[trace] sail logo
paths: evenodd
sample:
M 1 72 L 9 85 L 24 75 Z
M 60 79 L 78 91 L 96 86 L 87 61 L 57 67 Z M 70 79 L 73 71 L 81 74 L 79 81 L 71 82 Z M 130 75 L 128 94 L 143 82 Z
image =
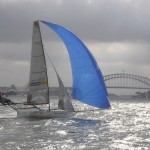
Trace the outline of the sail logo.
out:
M 30 86 L 47 86 L 47 81 L 45 80 L 39 80 L 41 81 L 37 81 L 31 82 Z
M 39 86 L 40 84 L 40 82 L 38 81 L 34 82 L 31 82 L 30 86 Z
M 47 85 L 47 81 L 45 80 L 41 80 L 40 83 L 40 85 L 45 85 L 46 86 Z

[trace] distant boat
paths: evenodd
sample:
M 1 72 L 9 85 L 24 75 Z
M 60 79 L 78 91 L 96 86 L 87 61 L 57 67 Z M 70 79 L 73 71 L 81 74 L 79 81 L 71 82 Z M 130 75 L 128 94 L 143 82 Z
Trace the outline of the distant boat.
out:
M 71 100 L 57 71 L 51 60 L 50 61 L 53 67 L 57 77 L 59 85 L 59 95 L 58 110 L 53 110 L 50 106 L 51 102 L 49 98 L 49 85 L 48 81 L 47 68 L 45 56 L 39 23 L 40 21 L 35 21 L 33 24 L 32 50 L 31 55 L 31 62 L 29 82 L 29 89 L 31 94 L 28 103 L 22 103 L 26 106 L 33 106 L 28 108 L 30 109 L 35 107 L 36 111 L 22 112 L 19 107 L 18 109 L 15 104 L 10 106 L 17 111 L 18 117 L 23 117 L 44 118 L 60 118 L 73 116 L 75 112 Z M 63 27 L 59 26 L 59 25 L 43 21 L 41 21 L 43 23 L 52 29 L 60 36 L 67 48 L 69 55 L 72 69 L 73 81 L 73 98 L 90 105 L 95 107 L 102 108 L 109 108 L 110 105 L 106 88 L 101 72 L 94 58 L 90 52 L 86 47 L 81 41 L 80 39 L 76 37 L 73 33 Z M 40 109 L 38 106 L 48 104 L 47 110 Z

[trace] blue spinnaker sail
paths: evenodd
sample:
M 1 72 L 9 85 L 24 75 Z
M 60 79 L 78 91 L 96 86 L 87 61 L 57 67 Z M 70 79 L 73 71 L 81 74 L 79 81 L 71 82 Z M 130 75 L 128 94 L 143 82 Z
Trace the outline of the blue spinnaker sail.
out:
M 58 34 L 65 44 L 67 48 L 69 55 L 71 63 L 73 79 L 73 97 L 78 100 L 93 106 L 100 108 L 108 108 L 111 106 L 110 105 L 106 88 L 103 78 L 102 74 L 93 56 L 83 42 L 71 32 L 63 27 L 49 22 L 41 21 L 45 24 L 52 29 Z

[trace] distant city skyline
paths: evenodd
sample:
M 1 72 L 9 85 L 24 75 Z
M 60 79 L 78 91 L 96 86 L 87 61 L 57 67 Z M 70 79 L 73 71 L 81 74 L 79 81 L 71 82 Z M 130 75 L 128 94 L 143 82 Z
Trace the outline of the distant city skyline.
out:
M 0 18 L 1 22 L 0 27 L 0 68 L 1 72 L 0 81 L 0 86 L 9 86 L 13 84 L 17 86 L 23 86 L 27 84 L 29 80 L 30 62 L 32 31 L 33 21 L 40 19 L 59 24 L 69 29 L 82 40 L 94 56 L 101 70 L 103 75 L 118 73 L 124 71 L 127 73 L 134 74 L 150 78 L 150 58 L 149 60 L 150 52 L 150 22 L 149 18 L 150 14 L 150 1 L 144 0 L 84 0 L 42 0 L 44 1 L 36 0 L 31 1 L 29 0 L 0 0 Z M 41 25 L 42 36 L 43 36 L 44 47 L 48 53 L 52 60 L 66 86 L 71 86 L 72 82 L 71 69 L 67 51 L 63 43 L 53 31 Z M 50 76 L 49 82 L 54 86 L 58 84 L 54 71 L 51 70 L 51 67 L 48 63 Z

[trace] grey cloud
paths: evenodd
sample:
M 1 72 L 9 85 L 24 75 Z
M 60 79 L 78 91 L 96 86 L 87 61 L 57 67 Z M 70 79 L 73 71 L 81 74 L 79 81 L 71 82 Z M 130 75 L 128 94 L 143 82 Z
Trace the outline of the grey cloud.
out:
M 1 43 L 0 46 L 0 60 L 7 60 L 11 61 L 15 60 L 16 61 L 27 61 L 27 60 L 29 61 L 30 60 L 31 48 L 31 42 L 30 44 L 28 43 Z
M 94 40 L 101 41 L 125 41 L 123 40 L 132 41 L 141 40 L 146 41 L 150 41 L 150 36 L 149 29 L 150 23 L 149 16 L 150 12 L 149 5 L 150 7 L 150 2 L 146 0 L 135 0 L 131 1 L 123 0 L 125 1 L 115 0 L 94 0 L 90 1 L 84 0 L 65 0 L 61 1 L 53 0 L 34 1 L 24 0 L 22 1 L 17 1 L 13 3 L 9 3 L 6 5 L 0 5 L 0 15 L 1 23 L 0 34 L 3 36 L 0 36 L 0 41 L 8 40 L 9 41 L 28 41 L 31 34 L 32 28 L 31 28 L 33 20 L 41 19 L 57 23 L 62 25 L 68 28 L 74 32 L 80 37 L 84 39 Z
M 146 0 L 31 0 L 15 0 L 11 2 L 3 0 L 0 3 L 0 68 L 4 71 L 1 75 L 0 82 L 5 84 L 6 80 L 9 83 L 13 82 L 21 85 L 28 82 L 29 67 L 30 55 L 31 51 L 32 29 L 33 21 L 40 19 L 56 23 L 61 25 L 67 28 L 76 34 L 89 48 L 96 58 L 104 74 L 121 71 L 122 69 L 132 71 L 138 74 L 142 73 L 146 76 L 150 76 L 149 72 L 144 69 L 149 67 L 150 61 L 149 57 L 150 55 L 150 34 L 149 30 L 150 24 L 149 16 L 150 12 L 150 1 Z M 45 26 L 41 24 L 44 41 L 46 41 L 45 46 L 58 71 L 66 83 L 69 82 L 67 74 L 70 74 L 70 67 L 68 55 L 64 45 L 56 34 L 55 34 Z M 115 43 L 120 43 L 124 48 L 125 50 L 123 54 L 119 48 L 120 47 L 116 47 L 117 53 L 113 55 L 111 50 L 111 46 L 113 47 Z M 104 47 L 99 46 L 95 51 L 93 47 L 93 43 L 104 43 Z M 128 47 L 124 47 L 125 43 L 130 45 Z M 11 79 L 9 76 L 11 71 L 12 73 Z M 18 76 L 20 80 L 17 81 Z M 134 69 L 137 67 L 138 65 L 138 69 Z

